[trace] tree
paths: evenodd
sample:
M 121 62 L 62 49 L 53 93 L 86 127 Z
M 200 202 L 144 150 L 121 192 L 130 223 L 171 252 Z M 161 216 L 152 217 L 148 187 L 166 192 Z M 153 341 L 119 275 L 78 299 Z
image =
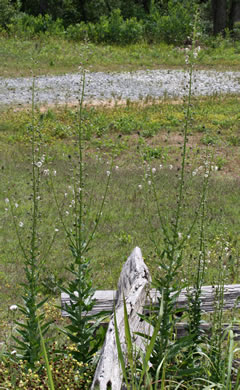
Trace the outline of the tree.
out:
M 214 35 L 216 35 L 220 33 L 223 33 L 227 26 L 227 5 L 226 0 L 212 0 L 213 23 L 213 31 Z
M 230 29 L 233 30 L 235 25 L 238 23 L 240 23 L 240 1 L 238 0 L 232 0 L 231 4 L 230 13 Z

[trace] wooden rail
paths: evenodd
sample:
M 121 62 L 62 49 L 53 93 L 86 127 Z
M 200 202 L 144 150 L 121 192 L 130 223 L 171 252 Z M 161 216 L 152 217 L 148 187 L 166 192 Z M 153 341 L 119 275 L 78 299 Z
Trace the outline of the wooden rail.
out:
M 96 303 L 90 314 L 96 314 L 102 311 L 108 311 L 112 314 L 114 305 L 121 344 L 124 354 L 126 350 L 125 342 L 124 315 L 122 296 L 125 296 L 126 303 L 131 332 L 139 332 L 146 333 L 146 323 L 139 318 L 138 313 L 143 313 L 144 306 L 149 305 L 158 305 L 160 295 L 155 289 L 149 290 L 151 280 L 148 269 L 143 260 L 140 248 L 135 248 L 123 267 L 119 280 L 117 290 L 104 290 L 96 291 L 94 296 Z M 115 335 L 113 313 L 109 322 L 104 345 L 102 349 L 92 385 L 90 390 L 121 390 L 122 384 L 122 375 L 118 360 Z M 225 285 L 221 297 L 223 300 L 223 310 L 234 309 L 240 308 L 240 284 L 236 285 Z M 216 286 L 203 286 L 201 292 L 201 310 L 206 313 L 214 311 L 216 303 Z M 194 292 L 190 289 L 183 289 L 176 302 L 176 306 L 181 309 L 186 309 L 189 303 L 188 295 Z M 69 297 L 66 293 L 61 293 L 62 315 L 67 317 L 67 313 L 64 309 L 70 302 Z M 177 336 L 181 337 L 188 332 L 187 324 L 180 323 L 176 325 Z M 144 350 L 145 347 L 141 338 L 137 335 L 134 341 L 136 345 Z M 232 327 L 236 339 L 240 339 L 240 329 L 236 326 Z M 211 332 L 211 325 L 202 323 L 201 327 L 206 333 Z
M 94 310 L 88 314 L 98 313 L 103 310 L 113 313 L 114 303 L 116 304 L 116 290 L 97 290 L 94 295 L 94 299 L 96 299 L 96 303 L 93 309 Z M 223 309 L 227 310 L 235 308 L 240 308 L 240 284 L 233 285 L 225 285 L 223 293 Z M 215 307 L 216 287 L 214 286 L 203 286 L 201 296 L 201 310 L 204 312 L 213 312 Z M 181 291 L 176 303 L 179 308 L 186 308 L 188 305 L 187 291 L 185 289 Z M 150 290 L 146 300 L 146 305 L 151 303 L 156 305 L 161 294 L 158 294 L 155 289 Z M 62 314 L 64 316 L 68 316 L 64 309 L 65 305 L 68 305 L 70 301 L 68 295 L 64 293 L 61 294 Z

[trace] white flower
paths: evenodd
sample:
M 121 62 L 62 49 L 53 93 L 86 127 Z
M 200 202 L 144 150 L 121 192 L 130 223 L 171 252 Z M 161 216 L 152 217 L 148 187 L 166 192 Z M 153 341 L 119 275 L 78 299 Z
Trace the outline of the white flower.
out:
M 18 351 L 14 350 L 11 352 L 11 355 L 15 355 L 17 352 Z
M 197 173 L 197 171 L 193 171 L 192 174 L 192 176 L 195 176 Z
M 189 235 L 187 235 L 187 239 L 190 239 L 191 236 Z
M 66 198 L 68 194 L 69 193 L 65 193 L 64 196 Z
M 49 169 L 45 169 L 43 172 L 44 176 L 49 176 Z
M 73 199 L 71 202 L 72 206 L 73 205 L 75 204 L 75 200 Z
M 159 166 L 159 167 L 161 170 L 163 166 L 162 165 L 161 163 Z
M 169 167 L 170 171 L 171 170 L 173 169 L 173 165 L 170 164 Z
M 70 212 L 66 211 L 66 215 L 69 215 L 69 213 Z
M 115 169 L 118 170 L 119 168 L 119 166 L 116 166 Z
M 23 227 L 24 225 L 24 224 L 21 220 L 19 223 L 19 227 Z
M 106 171 L 107 176 L 110 176 L 110 171 Z
M 149 185 L 153 184 L 152 183 L 149 179 L 148 184 Z
M 5 200 L 6 205 L 7 204 L 9 204 L 9 199 L 7 197 Z
M 83 189 L 79 187 L 78 189 L 78 193 L 80 193 L 82 190 Z
M 182 239 L 182 233 L 180 232 L 178 232 L 178 235 L 179 239 Z
M 36 164 L 37 167 L 40 168 L 41 168 L 42 164 L 42 161 L 38 161 Z
M 18 308 L 18 306 L 16 305 L 11 305 L 10 308 L 11 311 L 16 311 Z
M 37 196 L 36 199 L 39 200 L 42 198 L 39 196 Z
M 142 185 L 140 184 L 139 183 L 138 187 L 141 191 L 142 188 Z
M 45 155 L 44 153 L 40 160 L 43 164 L 45 160 Z
M 19 205 L 17 204 L 19 203 L 15 203 L 15 206 L 17 209 Z
M 55 176 L 56 176 L 57 173 L 55 169 L 53 172 L 54 177 Z
M 152 173 L 155 174 L 156 172 L 156 168 L 152 168 Z

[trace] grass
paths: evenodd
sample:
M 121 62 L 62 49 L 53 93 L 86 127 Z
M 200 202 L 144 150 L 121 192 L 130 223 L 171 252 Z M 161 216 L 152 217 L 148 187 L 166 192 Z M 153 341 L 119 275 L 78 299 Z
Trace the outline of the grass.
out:
M 140 111 L 137 104 L 109 108 L 95 107 L 85 108 L 84 113 L 86 152 L 88 179 L 95 205 L 101 200 L 110 156 L 113 152 L 115 156 L 113 177 L 101 224 L 90 252 L 93 259 L 92 271 L 95 288 L 115 288 L 122 265 L 134 246 L 139 245 L 152 272 L 154 271 L 154 249 L 146 234 L 145 198 L 138 185 L 143 185 L 144 169 L 143 159 L 157 170 L 156 174 L 165 219 L 170 219 L 176 203 L 175 189 L 181 154 L 182 103 L 169 101 L 151 105 L 141 105 Z M 212 97 L 196 100 L 194 118 L 192 124 L 192 134 L 189 138 L 188 173 L 187 183 L 188 189 L 188 196 L 186 200 L 186 225 L 191 217 L 192 211 L 196 206 L 198 198 L 198 189 L 202 179 L 200 171 L 193 177 L 192 172 L 202 165 L 206 148 L 214 155 L 214 164 L 219 168 L 212 176 L 209 193 L 208 222 L 209 249 L 211 253 L 207 283 L 211 283 L 214 277 L 217 258 L 217 243 L 221 236 L 229 245 L 232 257 L 229 262 L 229 282 L 239 282 L 236 269 L 239 269 L 238 253 L 240 209 L 238 168 L 239 164 L 239 143 L 231 141 L 239 138 L 238 110 L 239 100 L 235 95 L 226 97 Z M 29 112 L 24 110 L 16 111 L 9 109 L 2 112 L 0 125 L 1 177 L 0 191 L 2 195 L 0 205 L 2 212 L 0 231 L 1 252 L 0 259 L 0 286 L 1 310 L 6 312 L 8 306 L 18 300 L 18 283 L 21 279 L 22 260 L 16 250 L 18 246 L 11 218 L 3 199 L 12 194 L 18 204 L 19 219 L 25 223 L 24 215 L 28 210 L 27 202 L 29 195 L 29 169 L 27 125 L 29 121 Z M 75 142 L 70 130 L 75 120 L 75 107 L 59 107 L 38 113 L 39 126 L 43 131 L 43 138 L 46 143 L 46 168 L 56 169 L 57 174 L 54 178 L 56 190 L 62 200 L 65 192 L 69 193 L 68 184 L 70 179 L 68 167 L 74 158 Z M 44 286 L 54 289 L 54 281 L 65 278 L 63 264 L 67 265 L 69 256 L 67 245 L 60 230 L 43 275 Z M 47 180 L 43 173 L 42 179 L 44 188 L 43 199 L 42 233 L 46 240 L 59 223 Z M 194 249 L 194 236 L 189 244 L 189 253 Z M 96 159 L 96 155 L 102 159 L 100 166 Z M 154 215 L 154 202 L 150 211 Z M 205 146 L 207 133 L 209 145 Z M 28 227 L 24 225 L 24 235 Z
M 62 74 L 68 72 L 76 72 L 83 63 L 88 70 L 95 71 L 131 71 L 139 69 L 176 68 L 182 68 L 186 66 L 184 52 L 183 48 L 174 47 L 163 43 L 150 45 L 145 43 L 137 44 L 133 44 L 128 46 L 98 45 L 91 43 L 86 43 L 70 41 L 60 37 L 36 37 L 33 39 L 9 37 L 2 34 L 0 37 L 0 54 L 1 58 L 0 69 L 0 74 L 4 77 L 31 76 L 34 68 L 34 74 Z M 208 69 L 229 70 L 238 70 L 240 63 L 240 42 L 230 43 L 226 40 L 218 39 L 214 46 L 202 44 L 198 62 L 200 68 Z
M 91 204 L 90 225 L 94 222 L 97 205 L 101 202 L 111 158 L 114 154 L 114 166 L 110 189 L 98 231 L 89 252 L 91 258 L 93 283 L 95 288 L 115 288 L 122 266 L 133 247 L 137 245 L 141 247 L 145 260 L 153 276 L 158 264 L 154 245 L 149 239 L 148 213 L 146 209 L 146 198 L 149 186 L 145 176 L 152 167 L 156 169 L 155 178 L 163 219 L 167 224 L 174 216 L 176 205 L 176 193 L 181 165 L 182 142 L 185 102 L 164 99 L 158 102 L 147 99 L 139 103 L 113 104 L 102 106 L 86 106 L 83 111 L 84 140 L 85 144 L 86 186 Z M 226 269 L 225 283 L 239 283 L 239 235 L 240 227 L 239 178 L 238 173 L 240 140 L 239 127 L 239 97 L 233 95 L 193 98 L 194 111 L 191 123 L 191 132 L 188 137 L 188 150 L 186 158 L 185 196 L 183 200 L 183 212 L 184 222 L 179 229 L 180 236 L 187 231 L 200 197 L 199 190 L 203 181 L 203 166 L 207 155 L 213 167 L 208 194 L 207 213 L 204 232 L 207 245 L 207 270 L 203 284 L 213 284 L 217 278 L 220 253 Z M 31 194 L 30 172 L 31 164 L 28 129 L 31 118 L 29 107 L 19 109 L 2 107 L 0 125 L 0 190 L 1 194 L 0 243 L 2 250 L 0 254 L 0 340 L 7 339 L 10 346 L 9 337 L 14 326 L 10 305 L 20 302 L 23 261 L 20 254 L 12 220 L 5 199 L 9 197 L 17 204 L 14 209 L 22 237 L 29 235 L 28 211 Z M 41 175 L 41 204 L 40 235 L 43 239 L 43 247 L 48 244 L 53 232 L 58 229 L 56 241 L 44 267 L 41 279 L 41 295 L 52 294 L 54 298 L 44 307 L 46 320 L 52 319 L 61 327 L 67 320 L 61 318 L 59 310 L 54 308 L 60 297 L 57 282 L 67 280 L 65 268 L 71 260 L 67 243 L 60 225 L 56 208 L 54 204 L 46 170 L 57 171 L 53 177 L 55 189 L 67 219 L 72 200 L 71 177 L 71 167 L 76 158 L 76 141 L 72 130 L 77 120 L 77 108 L 73 106 L 40 107 L 36 113 L 38 128 L 42 135 L 45 157 Z M 194 281 L 199 251 L 199 229 L 188 239 L 180 274 L 183 280 Z M 149 208 L 153 232 L 159 231 L 155 201 L 150 197 Z M 32 377 L 31 373 L 25 375 L 30 387 L 47 380 L 46 373 L 42 371 L 43 377 Z M 57 380 L 58 362 L 51 367 L 55 385 Z M 163 247 L 163 238 L 158 234 L 158 248 Z M 22 367 L 12 365 L 15 377 Z M 64 366 L 74 367 L 74 363 L 65 361 Z M 6 369 L 3 363 L 0 367 L 0 376 Z M 56 328 L 50 336 L 56 338 Z M 22 321 L 17 312 L 14 317 Z M 72 220 L 66 223 L 71 226 Z

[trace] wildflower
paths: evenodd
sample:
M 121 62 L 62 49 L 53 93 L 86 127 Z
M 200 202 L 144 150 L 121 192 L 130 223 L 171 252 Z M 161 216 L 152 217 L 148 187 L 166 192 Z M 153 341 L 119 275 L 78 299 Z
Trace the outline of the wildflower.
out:
M 11 311 L 16 311 L 18 308 L 18 306 L 14 304 L 15 305 L 11 305 L 10 308 Z
M 43 172 L 44 176 L 49 176 L 49 169 L 45 169 Z
M 106 171 L 107 176 L 110 176 L 110 171 Z
M 23 227 L 24 225 L 24 224 L 21 220 L 19 223 L 19 227 Z
M 152 173 L 155 174 L 156 172 L 156 168 L 152 168 Z
M 153 184 L 152 183 L 149 179 L 148 184 L 149 185 Z
M 170 164 L 169 167 L 170 171 L 171 170 L 173 169 L 173 165 Z
M 162 165 L 161 163 L 159 166 L 159 167 L 161 170 L 163 166 Z
M 66 198 L 68 194 L 69 193 L 64 193 L 64 197 Z
M 53 172 L 54 177 L 55 176 L 56 176 L 57 173 L 55 169 Z
M 82 190 L 82 188 L 79 187 L 78 190 L 79 194 Z
M 40 168 L 41 168 L 42 164 L 42 161 L 38 161 L 36 164 L 37 167 Z
M 6 205 L 7 204 L 9 203 L 9 199 L 7 197 L 5 200 Z
M 182 233 L 180 232 L 178 232 L 178 235 L 179 239 L 182 239 Z
M 196 170 L 192 172 L 192 176 L 195 176 L 197 174 L 197 170 Z
M 67 217 L 69 214 L 69 212 L 67 210 L 66 213 Z
M 57 228 L 55 228 L 55 232 L 58 232 L 60 230 Z
M 43 164 L 45 160 L 45 155 L 44 153 L 40 160 Z
M 17 352 L 18 351 L 14 350 L 11 352 L 11 355 L 15 355 Z
M 118 170 L 119 168 L 119 166 L 116 166 L 115 169 Z
M 141 191 L 142 188 L 142 185 L 140 184 L 139 183 L 138 187 Z
M 17 209 L 19 205 L 17 204 L 19 203 L 15 203 L 15 206 Z

